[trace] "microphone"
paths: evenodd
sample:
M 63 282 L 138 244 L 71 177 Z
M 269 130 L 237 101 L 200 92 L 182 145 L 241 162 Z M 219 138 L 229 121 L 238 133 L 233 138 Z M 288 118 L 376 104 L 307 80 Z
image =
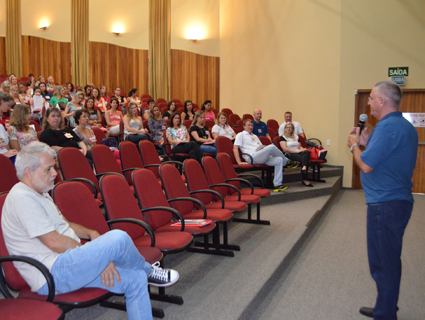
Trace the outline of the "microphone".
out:
M 368 120 L 368 116 L 365 114 L 361 114 L 359 118 L 359 126 L 360 130 L 359 134 L 361 134 L 362 130 L 363 130 L 365 122 Z

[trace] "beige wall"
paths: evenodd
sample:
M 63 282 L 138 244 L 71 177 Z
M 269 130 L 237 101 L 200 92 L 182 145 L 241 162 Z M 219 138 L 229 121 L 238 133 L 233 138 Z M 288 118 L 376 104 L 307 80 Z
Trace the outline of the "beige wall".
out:
M 220 10 L 219 11 L 220 2 L 216 0 L 171 0 L 171 48 L 188 51 L 204 55 L 213 56 L 219 56 L 220 52 L 219 50 L 220 46 L 219 32 Z M 194 27 L 200 28 L 204 34 L 204 38 L 196 42 L 187 40 L 187 32 Z
M 109 43 L 128 48 L 148 50 L 149 46 L 149 0 L 129 0 L 121 1 L 118 5 L 115 1 L 93 0 L 89 0 L 90 16 L 90 25 L 89 40 L 92 41 Z M 124 30 L 122 34 L 118 36 L 112 33 L 112 29 L 117 25 L 123 26 Z
M 6 33 L 6 0 L 0 0 L 0 37 L 5 37 Z
M 263 109 L 264 119 L 274 118 L 282 123 L 285 110 L 292 110 L 295 120 L 301 123 L 308 137 L 318 137 L 324 142 L 331 139 L 331 145 L 327 147 L 329 164 L 344 165 L 344 187 L 351 187 L 352 158 L 346 146 L 347 136 L 354 123 L 354 89 L 371 88 L 376 81 L 388 80 L 388 67 L 410 66 L 405 88 L 425 88 L 425 43 L 424 39 L 425 1 L 369 0 L 354 1 L 342 0 L 323 1 L 291 0 L 281 1 L 267 0 L 242 0 L 229 2 L 222 0 L 220 6 L 221 107 L 229 107 L 239 114 L 259 106 Z
M 27 35 L 34 36 L 56 41 L 67 42 L 71 42 L 71 0 L 55 0 L 47 2 L 42 2 L 30 0 L 21 0 L 21 7 L 22 35 Z M 45 30 L 39 29 L 41 21 L 46 21 L 49 23 L 49 27 Z

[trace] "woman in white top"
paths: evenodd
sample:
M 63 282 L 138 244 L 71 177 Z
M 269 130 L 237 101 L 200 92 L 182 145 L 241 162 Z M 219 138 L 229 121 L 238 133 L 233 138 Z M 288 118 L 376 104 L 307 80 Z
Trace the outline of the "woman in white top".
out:
M 236 134 L 232 128 L 227 124 L 227 116 L 225 113 L 221 112 L 217 115 L 216 124 L 217 125 L 214 125 L 212 129 L 212 133 L 213 139 L 215 139 L 219 136 L 224 136 L 232 140 L 234 140 L 236 136 Z
M 140 99 L 138 95 L 138 90 L 135 88 L 133 88 L 129 93 L 128 95 L 127 102 L 131 103 L 132 102 L 136 103 L 137 107 L 139 107 L 141 106 L 141 102 Z
M 0 154 L 2 154 L 9 158 L 10 158 L 16 155 L 19 152 L 15 149 L 12 149 L 10 148 L 8 135 L 3 125 L 1 123 L 0 126 Z
M 82 109 L 75 112 L 75 121 L 77 125 L 78 126 L 72 130 L 77 134 L 77 135 L 84 143 L 86 146 L 87 151 L 91 150 L 92 146 L 96 144 L 97 140 L 95 135 L 89 124 L 89 113 L 86 109 Z
M 283 135 L 281 137 L 279 142 L 281 147 L 284 152 L 288 153 L 291 160 L 297 161 L 301 163 L 302 184 L 308 187 L 314 187 L 308 180 L 308 168 L 310 156 L 310 151 L 302 147 L 298 139 L 298 135 L 294 133 L 294 126 L 292 122 L 288 122 L 285 126 Z
M 42 116 L 42 110 L 45 105 L 46 105 L 46 101 L 42 96 L 40 87 L 36 86 L 35 88 L 34 86 L 34 94 L 32 98 L 31 96 L 30 103 L 32 118 L 36 120 L 40 119 Z
M 128 111 L 123 118 L 125 139 L 134 143 L 138 145 L 139 141 L 144 140 L 149 140 L 146 129 L 143 128 L 143 119 L 138 116 L 138 108 L 136 102 L 130 102 L 128 105 Z
M 37 136 L 37 132 L 30 126 L 31 118 L 31 114 L 27 105 L 21 104 L 15 105 L 14 111 L 10 119 L 10 124 L 8 129 L 8 133 L 10 142 L 10 147 L 18 151 L 19 152 L 22 148 L 31 143 L 38 140 Z

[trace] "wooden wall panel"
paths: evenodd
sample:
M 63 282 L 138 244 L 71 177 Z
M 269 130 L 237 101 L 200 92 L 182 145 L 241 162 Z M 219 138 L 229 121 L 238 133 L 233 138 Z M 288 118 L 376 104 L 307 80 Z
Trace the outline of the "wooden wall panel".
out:
M 5 37 L 0 37 L 0 74 L 7 74 L 6 65 L 6 54 L 5 41 Z
M 421 113 L 425 112 L 425 89 L 403 89 L 403 97 L 400 104 L 399 110 L 403 112 L 410 112 Z M 413 176 L 413 192 L 425 193 L 425 145 L 418 145 L 418 153 L 416 165 Z M 370 108 L 367 104 L 369 95 L 372 90 L 358 90 L 358 93 L 356 97 L 355 126 L 358 126 L 358 121 L 360 114 L 364 113 L 368 115 L 369 119 L 367 125 L 369 132 L 371 132 L 378 121 L 370 115 Z M 353 168 L 352 189 L 360 189 L 362 188 L 360 180 L 360 170 L 353 162 Z M 425 143 L 425 128 L 416 128 L 419 138 L 419 142 Z
M 54 77 L 56 83 L 62 84 L 71 81 L 71 46 L 69 42 L 62 42 L 54 41 L 32 36 L 22 36 L 22 71 L 24 76 L 28 76 L 28 74 L 32 73 L 37 77 L 42 75 L 46 78 L 51 75 Z
M 196 103 L 200 106 L 204 101 L 208 99 L 212 101 L 213 108 L 219 109 L 219 87 L 220 65 L 219 57 L 214 57 L 201 55 L 185 51 L 171 49 L 171 98 L 179 99 L 182 103 L 188 99 Z
M 96 42 L 90 42 L 90 47 L 89 51 L 90 59 L 90 78 L 92 83 L 99 87 L 104 84 L 111 94 L 116 86 L 120 86 L 123 95 L 127 95 L 132 88 L 137 88 L 140 95 L 148 92 L 148 50 L 143 50 L 126 48 L 111 44 Z

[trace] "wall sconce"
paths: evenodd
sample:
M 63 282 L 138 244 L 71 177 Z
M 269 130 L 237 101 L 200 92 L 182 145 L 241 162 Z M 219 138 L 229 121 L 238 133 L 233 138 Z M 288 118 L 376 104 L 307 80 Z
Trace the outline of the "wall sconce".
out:
M 39 29 L 46 30 L 48 28 L 49 24 L 47 21 L 44 21 L 40 23 L 40 25 Z
M 118 26 L 113 27 L 112 33 L 118 36 L 122 33 L 123 33 L 124 29 L 122 26 L 116 25 Z
M 199 27 L 195 26 L 188 29 L 186 33 L 186 38 L 191 41 L 194 42 L 195 42 L 201 39 L 205 38 L 204 30 Z

